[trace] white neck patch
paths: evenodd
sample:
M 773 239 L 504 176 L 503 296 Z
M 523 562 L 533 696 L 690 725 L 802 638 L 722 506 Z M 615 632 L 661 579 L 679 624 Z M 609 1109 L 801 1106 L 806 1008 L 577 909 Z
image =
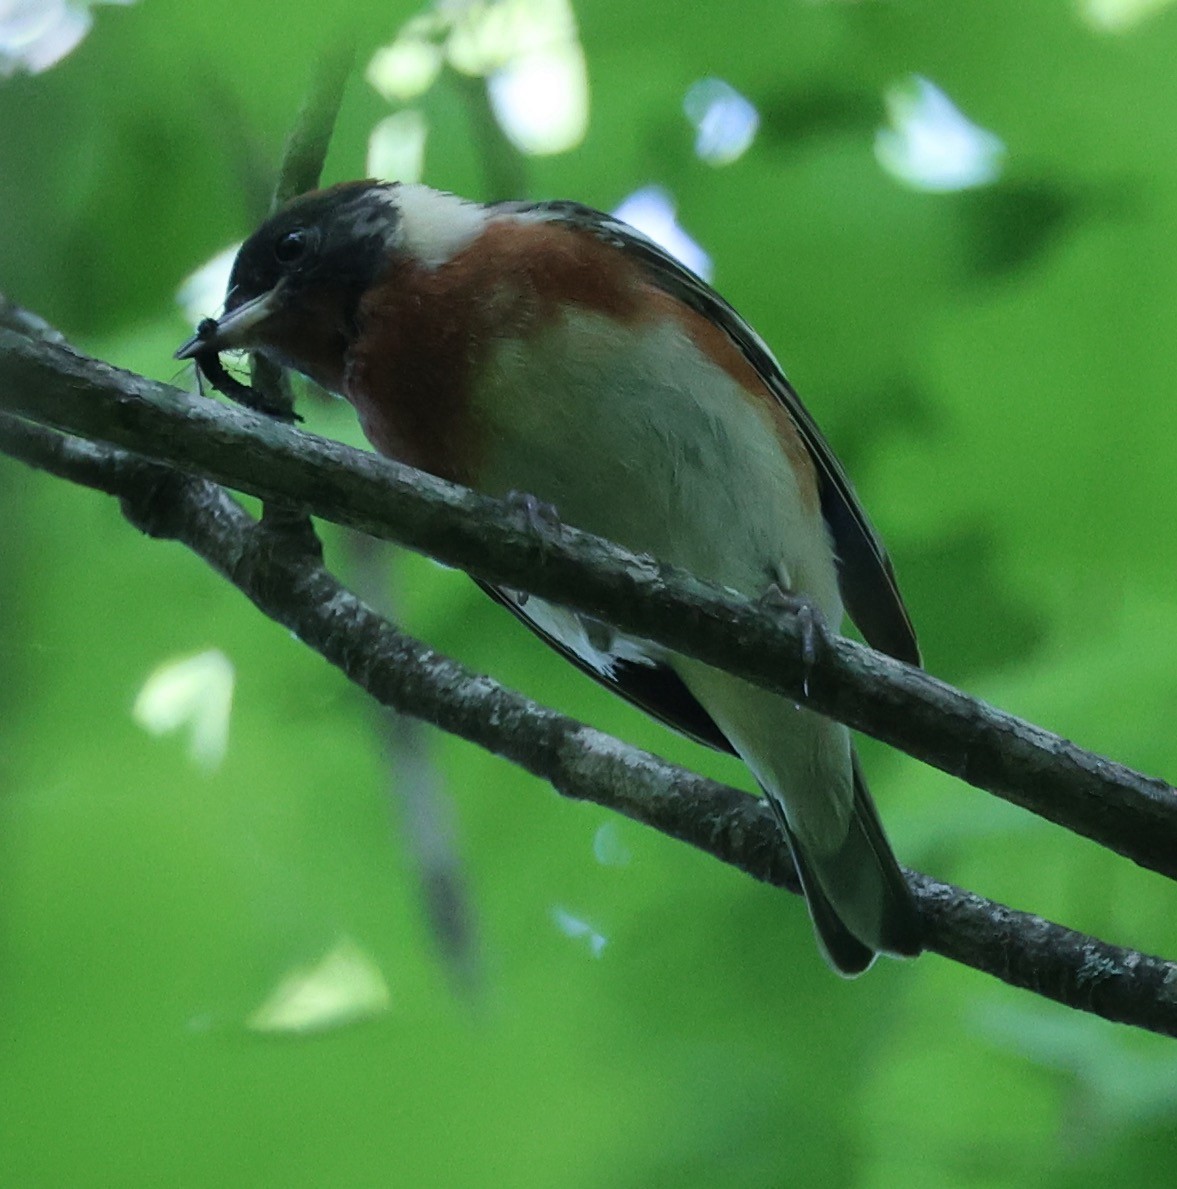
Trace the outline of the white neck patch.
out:
M 445 263 L 469 244 L 480 234 L 487 221 L 487 211 L 480 205 L 418 183 L 405 183 L 388 190 L 387 200 L 396 206 L 400 214 L 399 225 L 395 234 L 395 247 L 413 256 L 428 268 L 435 268 Z

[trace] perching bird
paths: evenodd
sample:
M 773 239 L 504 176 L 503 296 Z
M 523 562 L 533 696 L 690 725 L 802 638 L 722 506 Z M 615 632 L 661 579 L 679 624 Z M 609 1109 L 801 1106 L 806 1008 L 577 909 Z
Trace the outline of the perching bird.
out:
M 568 202 L 478 204 L 419 185 L 358 181 L 302 196 L 265 222 L 242 247 L 234 263 L 223 317 L 208 323 L 176 354 L 213 361 L 222 349 L 253 349 L 348 398 L 377 451 L 492 496 L 523 493 L 555 508 L 561 520 L 756 598 L 773 589 L 805 599 L 835 626 L 846 608 L 871 645 L 914 664 L 919 652 L 888 558 L 835 458 L 763 341 L 711 288 L 643 235 L 608 215 Z M 845 727 L 702 663 L 631 638 L 551 604 L 493 588 L 493 594 L 565 657 L 662 720 L 704 743 L 739 754 L 775 806 L 798 869 L 819 940 L 832 966 L 847 976 L 866 970 L 877 952 L 914 956 L 922 948 L 918 911 L 885 837 Z

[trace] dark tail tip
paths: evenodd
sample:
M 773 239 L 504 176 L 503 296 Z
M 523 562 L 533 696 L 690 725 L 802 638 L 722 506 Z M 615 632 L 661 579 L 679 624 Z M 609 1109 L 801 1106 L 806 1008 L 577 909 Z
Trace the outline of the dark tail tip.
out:
M 847 836 L 836 852 L 811 856 L 784 819 L 783 811 L 777 814 L 795 862 L 821 948 L 832 968 L 845 977 L 854 977 L 869 968 L 878 952 L 902 958 L 918 956 L 924 949 L 924 930 L 918 904 L 893 854 L 855 757 L 854 764 L 855 799 Z
M 864 973 L 874 962 L 876 951 L 858 939 L 846 926 L 836 912 L 805 857 L 803 850 L 782 817 L 781 824 L 792 854 L 819 945 L 828 964 L 843 977 L 852 978 Z

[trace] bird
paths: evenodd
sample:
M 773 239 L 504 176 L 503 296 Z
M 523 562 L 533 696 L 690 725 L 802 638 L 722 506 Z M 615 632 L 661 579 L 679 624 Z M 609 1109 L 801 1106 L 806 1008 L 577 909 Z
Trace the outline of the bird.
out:
M 372 447 L 391 458 L 496 498 L 523 498 L 567 523 L 754 598 L 783 595 L 837 627 L 847 611 L 870 645 L 916 666 L 920 649 L 889 558 L 842 468 L 764 341 L 714 289 L 641 232 L 607 214 L 570 201 L 480 203 L 420 184 L 362 179 L 303 194 L 271 216 L 242 244 L 233 264 L 222 316 L 206 320 L 175 355 L 207 362 L 214 382 L 222 350 L 252 350 L 349 400 Z M 924 948 L 920 913 L 882 826 L 846 727 L 778 694 L 544 600 L 479 583 L 539 636 L 590 676 L 694 740 L 739 756 L 763 790 L 794 860 L 821 952 L 835 971 L 849 978 L 869 968 L 877 954 L 912 958 Z

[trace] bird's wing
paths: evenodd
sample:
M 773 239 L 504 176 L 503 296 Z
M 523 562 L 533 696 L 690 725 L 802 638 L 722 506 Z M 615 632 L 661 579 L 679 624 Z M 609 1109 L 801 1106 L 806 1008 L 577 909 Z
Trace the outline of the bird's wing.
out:
M 888 555 L 859 502 L 847 476 L 764 341 L 731 306 L 706 283 L 642 233 L 611 216 L 574 202 L 500 203 L 492 211 L 563 222 L 599 237 L 641 261 L 652 283 L 720 327 L 735 344 L 790 415 L 816 467 L 822 511 L 835 546 L 841 595 L 850 616 L 870 645 L 904 662 L 919 665 L 920 655 L 914 629 L 902 599 Z M 648 706 L 652 713 L 671 721 L 670 716 Z M 640 700 L 622 690 L 632 700 Z
M 475 579 L 483 590 L 512 613 L 545 642 L 589 676 L 666 725 L 707 746 L 734 754 L 734 749 L 705 710 L 670 667 L 657 657 L 656 650 L 623 636 L 604 624 L 556 605 Z

